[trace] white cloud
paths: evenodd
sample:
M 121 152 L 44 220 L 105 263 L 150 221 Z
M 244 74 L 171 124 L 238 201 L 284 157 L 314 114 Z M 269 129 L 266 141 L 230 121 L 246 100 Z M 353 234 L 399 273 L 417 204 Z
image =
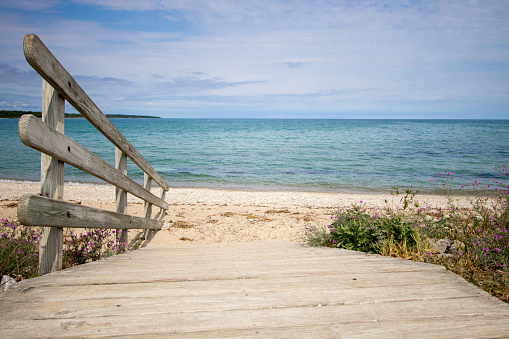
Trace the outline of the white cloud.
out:
M 507 98 L 509 88 L 509 3 L 497 1 L 428 1 L 424 2 L 402 1 L 244 1 L 236 0 L 208 1 L 145 1 L 82 0 L 74 2 L 90 5 L 91 10 L 120 16 L 129 12 L 149 21 L 156 12 L 164 19 L 159 27 L 127 26 L 104 20 L 67 18 L 64 13 L 49 20 L 43 18 L 34 22 L 14 14 L 0 14 L 8 23 L 0 23 L 0 44 L 5 50 L 0 62 L 24 70 L 24 61 L 19 57 L 21 31 L 36 32 L 73 76 L 86 76 L 93 92 L 107 103 L 107 97 L 120 98 L 115 104 L 129 101 L 133 111 L 144 106 L 143 95 L 151 101 L 152 108 L 163 111 L 174 99 L 188 110 L 203 109 L 202 104 L 209 103 L 227 109 L 250 106 L 262 110 L 294 110 L 302 108 L 329 111 L 356 109 L 378 111 L 382 108 L 391 109 L 460 111 L 464 109 L 480 109 L 484 103 L 495 101 L 508 115 Z M 126 81 L 120 86 L 115 82 L 105 85 L 105 78 Z M 35 5 L 28 1 L 16 8 L 32 9 Z M 45 2 L 41 5 L 50 12 L 52 2 Z M 13 34 L 19 41 L 11 43 Z

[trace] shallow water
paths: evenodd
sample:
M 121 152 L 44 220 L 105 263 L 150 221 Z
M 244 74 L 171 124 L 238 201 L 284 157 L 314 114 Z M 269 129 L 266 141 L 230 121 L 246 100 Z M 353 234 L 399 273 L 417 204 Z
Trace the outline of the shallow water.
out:
M 461 184 L 469 187 L 475 179 L 487 185 L 499 176 L 493 168 L 509 161 L 509 121 L 479 120 L 339 120 L 191 119 L 112 119 L 115 125 L 172 187 L 205 187 L 252 190 L 290 190 L 330 192 L 388 192 L 393 185 L 437 193 L 440 186 L 440 172 L 452 172 L 452 188 L 459 189 Z M 0 141 L 4 145 L 0 167 L 0 178 L 14 180 L 39 180 L 40 162 L 39 153 L 21 144 L 17 132 L 17 120 L 1 119 L 0 124 Z M 66 119 L 64 133 L 110 163 L 114 163 L 114 147 L 84 119 Z M 66 165 L 64 178 L 69 181 L 96 182 L 100 180 Z M 143 173 L 129 161 L 128 174 L 139 183 L 143 180 Z

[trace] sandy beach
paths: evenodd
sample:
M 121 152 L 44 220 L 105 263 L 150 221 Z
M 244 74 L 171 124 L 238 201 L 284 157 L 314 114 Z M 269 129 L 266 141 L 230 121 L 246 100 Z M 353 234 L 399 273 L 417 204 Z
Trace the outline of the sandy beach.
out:
M 402 206 L 399 202 L 402 196 L 396 197 L 386 194 L 346 194 L 284 191 L 280 192 L 254 192 L 189 188 L 171 188 L 166 195 L 166 200 L 169 204 L 169 209 L 164 219 L 165 223 L 164 229 L 158 232 L 152 244 L 168 244 L 185 241 L 201 243 L 234 242 L 277 240 L 300 242 L 306 229 L 312 225 L 328 225 L 339 208 L 346 208 L 361 202 L 367 207 L 384 207 L 388 204 L 393 207 Z M 64 190 L 64 200 L 109 210 L 115 211 L 114 187 L 106 185 L 66 184 Z M 0 183 L 0 218 L 16 219 L 16 207 L 20 197 L 27 193 L 38 194 L 40 189 L 38 183 L 8 183 Z M 419 195 L 416 198 L 423 207 L 447 207 L 447 196 Z M 143 215 L 143 205 L 141 200 L 128 194 L 128 214 L 139 216 Z M 459 198 L 459 205 L 468 205 L 467 198 Z M 153 192 L 158 195 L 158 189 Z

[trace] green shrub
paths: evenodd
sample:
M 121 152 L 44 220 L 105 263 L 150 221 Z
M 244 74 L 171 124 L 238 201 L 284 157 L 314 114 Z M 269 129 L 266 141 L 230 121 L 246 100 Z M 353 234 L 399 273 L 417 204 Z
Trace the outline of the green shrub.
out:
M 371 253 L 377 253 L 383 239 L 383 234 L 379 224 L 375 221 L 376 217 L 372 217 L 366 213 L 358 206 L 353 206 L 352 208 L 345 211 L 340 211 L 331 225 L 330 232 L 330 236 L 333 246 L 352 250 L 363 251 Z
M 373 210 L 371 215 L 359 205 L 354 205 L 346 210 L 340 210 L 331 225 L 320 227 L 310 227 L 306 233 L 307 242 L 311 245 L 316 246 L 330 246 L 371 253 L 377 253 L 382 254 L 387 248 L 388 243 L 394 243 L 405 250 L 409 250 L 418 245 L 418 235 L 412 222 L 404 220 L 403 215 L 392 213 L 388 215 L 382 214 Z

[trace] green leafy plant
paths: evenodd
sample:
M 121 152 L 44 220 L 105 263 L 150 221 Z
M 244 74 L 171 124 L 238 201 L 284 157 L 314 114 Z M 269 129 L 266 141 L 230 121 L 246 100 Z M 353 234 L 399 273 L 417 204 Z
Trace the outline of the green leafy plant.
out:
M 353 205 L 352 208 L 348 209 L 345 211 L 340 211 L 331 226 L 330 233 L 330 237 L 334 246 L 346 249 L 376 253 L 383 235 L 377 224 L 372 222 L 374 218 L 373 218 L 362 210 L 360 206 Z
M 411 222 L 404 221 L 402 215 L 393 213 L 388 215 L 380 214 L 376 212 L 372 215 L 368 214 L 358 206 L 354 205 L 337 216 L 336 220 L 332 223 L 330 232 L 333 244 L 337 247 L 373 253 L 377 253 L 381 254 L 387 242 L 396 242 L 398 246 L 410 249 L 416 245 L 418 236 Z
M 398 247 L 409 250 L 417 245 L 418 241 L 418 235 L 412 223 L 404 220 L 402 216 L 394 213 L 388 215 L 380 214 L 372 209 L 372 215 L 360 205 L 352 205 L 352 207 L 345 210 L 340 210 L 333 220 L 332 224 L 322 227 L 315 227 L 311 226 L 306 233 L 307 242 L 311 245 L 318 246 L 331 246 L 353 250 L 362 251 L 370 253 L 383 253 L 387 247 L 389 242 L 398 244 Z
M 325 226 L 310 226 L 306 231 L 304 235 L 305 242 L 312 246 L 331 246 L 332 242 L 329 232 L 329 229 Z
M 401 198 L 400 202 L 404 203 L 403 204 L 403 209 L 406 210 L 412 203 L 416 206 L 414 207 L 419 207 L 419 203 L 418 202 L 414 202 L 414 199 L 415 195 L 420 191 L 418 190 L 414 191 L 408 188 L 406 189 L 405 190 L 405 195 Z M 391 189 L 390 194 L 392 195 L 399 196 L 401 193 L 398 187 L 397 186 L 393 186 L 393 192 Z

